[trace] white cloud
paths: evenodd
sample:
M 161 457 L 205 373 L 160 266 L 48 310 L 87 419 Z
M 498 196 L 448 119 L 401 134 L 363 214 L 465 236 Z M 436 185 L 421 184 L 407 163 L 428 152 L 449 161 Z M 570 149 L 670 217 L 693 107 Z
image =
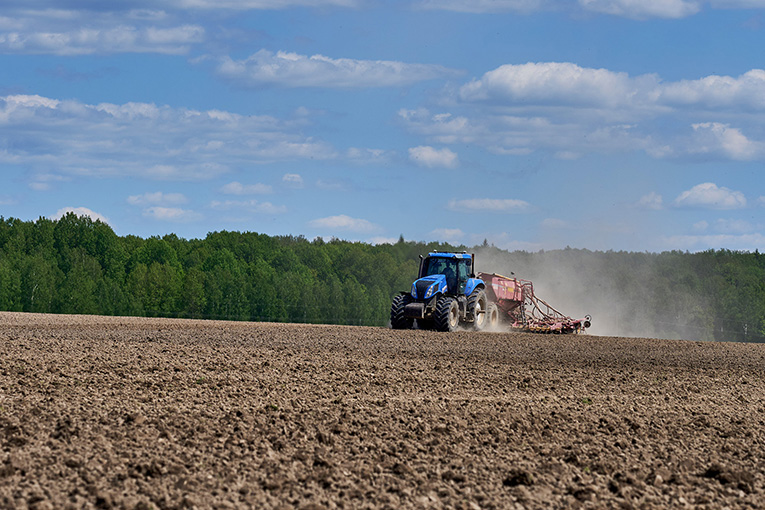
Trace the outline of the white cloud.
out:
M 714 154 L 734 160 L 751 160 L 763 155 L 765 147 L 765 143 L 749 140 L 740 130 L 721 123 L 699 123 L 692 126 L 695 132 L 692 143 L 687 151 L 692 154 Z
M 49 217 L 54 220 L 59 220 L 68 213 L 73 213 L 78 216 L 83 217 L 90 217 L 94 221 L 100 221 L 104 223 L 109 224 L 109 220 L 104 216 L 87 208 L 83 207 L 66 207 L 58 210 L 54 215 Z
M 541 104 L 555 106 L 588 107 L 604 108 L 637 106 L 649 100 L 648 94 L 659 84 L 657 78 L 652 75 L 645 75 L 633 79 L 626 73 L 600 69 L 584 68 L 572 63 L 562 62 L 543 62 L 517 65 L 504 65 L 483 75 L 480 79 L 472 81 L 460 88 L 460 98 L 465 101 L 520 102 L 527 104 Z
M 379 236 L 374 236 L 376 237 L 369 238 L 368 241 L 370 244 L 377 245 L 386 244 L 393 245 L 397 243 L 399 238 L 395 238 Z
M 143 210 L 143 216 L 149 218 L 159 221 L 163 221 L 184 223 L 197 221 L 203 218 L 202 215 L 191 210 L 179 208 L 171 207 L 154 206 Z
M 663 201 L 663 197 L 659 194 L 655 192 L 650 192 L 650 193 L 640 198 L 636 205 L 640 208 L 644 209 L 653 210 L 661 210 L 664 208 Z
M 700 1 L 688 0 L 579 0 L 579 4 L 585 9 L 608 14 L 636 19 L 661 18 L 682 18 L 698 13 L 700 9 Z
M 124 25 L 118 17 L 99 15 L 87 19 L 84 13 L 72 13 L 72 19 L 50 19 L 47 14 L 51 11 L 36 11 L 27 18 L 16 19 L 16 30 L 0 32 L 0 53 L 25 54 L 49 54 L 62 56 L 125 53 L 187 54 L 193 45 L 203 42 L 205 38 L 205 30 L 199 25 L 185 25 L 166 27 L 154 26 Z
M 757 200 L 758 205 L 763 206 L 765 206 L 765 196 L 760 196 Z
M 521 212 L 526 211 L 530 208 L 530 204 L 526 201 L 515 199 L 499 199 L 482 198 L 476 199 L 451 200 L 448 205 L 449 209 L 457 211 L 464 211 L 475 212 L 479 211 L 496 212 Z
M 188 198 L 184 195 L 179 193 L 148 192 L 141 195 L 133 195 L 128 197 L 127 202 L 132 205 L 174 205 L 183 204 L 188 202 Z
M 247 185 L 244 185 L 239 182 L 235 181 L 224 185 L 221 189 L 221 191 L 226 194 L 239 195 L 264 194 L 269 194 L 274 192 L 272 186 L 259 183 Z
M 441 66 L 425 64 L 410 64 L 393 61 L 356 60 L 343 58 L 335 59 L 321 55 L 308 56 L 285 52 L 273 53 L 267 50 L 261 50 L 244 60 L 235 60 L 228 57 L 222 58 L 216 70 L 220 76 L 245 86 L 255 86 L 278 85 L 290 87 L 357 88 L 395 87 L 408 85 L 422 81 L 453 76 L 458 73 Z
M 314 228 L 328 230 L 338 230 L 362 233 L 373 232 L 379 230 L 379 226 L 372 223 L 367 220 L 354 218 L 346 215 L 338 215 L 329 217 L 321 218 L 310 221 L 309 225 Z
M 659 89 L 658 100 L 663 103 L 673 105 L 697 105 L 714 109 L 733 107 L 765 109 L 765 96 L 762 92 L 765 87 L 765 70 L 759 69 L 753 69 L 737 77 L 712 75 L 696 80 L 682 80 L 677 82 L 664 84 Z
M 0 125 L 5 137 L 4 151 L 0 151 L 0 162 L 6 162 L 31 170 L 33 175 L 51 175 L 50 168 L 56 168 L 55 174 L 61 176 L 125 176 L 161 180 L 205 180 L 227 172 L 233 167 L 243 167 L 278 161 L 334 159 L 338 155 L 331 146 L 300 134 L 306 127 L 269 116 L 243 115 L 217 110 L 199 111 L 144 103 L 92 104 L 27 95 L 0 96 Z M 40 186 L 51 181 L 38 178 L 34 180 Z
M 698 208 L 723 210 L 740 209 L 746 207 L 747 202 L 744 194 L 738 191 L 734 191 L 724 187 L 719 187 L 713 183 L 703 183 L 695 186 L 679 195 L 674 202 L 675 206 L 680 207 Z
M 211 21 L 208 11 L 216 11 L 221 16 L 231 16 L 235 11 L 333 6 L 338 7 L 355 7 L 360 0 L 156 0 L 150 3 L 134 1 L 85 2 L 74 0 L 57 0 L 53 2 L 4 0 L 2 17 L 0 15 L 0 53 L 29 54 L 49 54 L 65 56 L 124 53 L 155 53 L 177 55 L 188 54 L 192 48 L 207 41 L 208 36 L 203 26 Z M 141 4 L 151 5 L 142 9 Z
M 459 164 L 458 155 L 447 148 L 438 149 L 428 146 L 417 146 L 409 149 L 409 159 L 413 161 L 420 166 L 431 168 L 437 167 L 456 168 Z
M 304 188 L 304 181 L 301 175 L 297 174 L 283 174 L 282 181 L 287 185 L 294 188 Z
M 641 151 L 654 158 L 684 159 L 693 161 L 726 159 L 736 161 L 765 159 L 765 131 L 758 115 L 765 110 L 765 70 L 754 69 L 739 76 L 709 76 L 696 80 L 668 82 L 653 74 L 634 76 L 606 69 L 585 68 L 571 62 L 542 62 L 503 65 L 455 89 L 445 88 L 442 102 L 452 110 L 431 113 L 425 108 L 399 110 L 399 117 L 411 132 L 425 137 L 429 143 L 476 145 L 498 155 L 526 155 L 542 149 L 559 158 L 579 158 L 589 153 L 627 153 Z

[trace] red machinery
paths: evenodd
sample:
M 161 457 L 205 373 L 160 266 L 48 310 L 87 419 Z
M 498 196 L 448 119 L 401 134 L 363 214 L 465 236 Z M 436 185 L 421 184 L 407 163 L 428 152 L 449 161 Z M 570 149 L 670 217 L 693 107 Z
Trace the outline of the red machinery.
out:
M 591 318 L 588 314 L 584 319 L 574 319 L 564 315 L 539 298 L 535 296 L 532 282 L 491 273 L 482 273 L 478 272 L 477 277 L 483 280 L 486 286 L 487 302 L 496 304 L 499 314 L 499 320 L 509 323 L 510 327 L 530 332 L 551 333 L 578 333 L 591 326 Z

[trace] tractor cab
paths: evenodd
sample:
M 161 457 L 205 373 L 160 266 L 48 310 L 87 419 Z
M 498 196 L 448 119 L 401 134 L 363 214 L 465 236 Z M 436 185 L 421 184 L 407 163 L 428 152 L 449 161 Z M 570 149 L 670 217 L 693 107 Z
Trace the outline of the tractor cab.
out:
M 440 275 L 444 275 L 446 286 L 446 292 L 454 295 L 464 294 L 465 288 L 472 272 L 472 259 L 470 256 L 464 257 L 456 257 L 461 254 L 443 253 L 430 253 L 421 263 L 419 278 L 421 279 Z

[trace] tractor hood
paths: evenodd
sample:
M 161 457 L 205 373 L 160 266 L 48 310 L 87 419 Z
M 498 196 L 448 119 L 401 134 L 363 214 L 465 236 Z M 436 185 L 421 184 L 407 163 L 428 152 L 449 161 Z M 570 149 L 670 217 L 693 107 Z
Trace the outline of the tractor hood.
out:
M 413 298 L 422 300 L 429 299 L 438 293 L 445 293 L 447 290 L 446 276 L 442 274 L 437 274 L 424 277 L 417 280 L 413 283 L 411 293 Z

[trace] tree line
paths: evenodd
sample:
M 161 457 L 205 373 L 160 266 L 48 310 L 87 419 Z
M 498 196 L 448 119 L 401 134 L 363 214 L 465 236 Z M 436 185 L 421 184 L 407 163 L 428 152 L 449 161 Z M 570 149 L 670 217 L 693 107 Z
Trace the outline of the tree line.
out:
M 765 256 L 756 253 L 713 250 L 698 253 L 668 252 L 660 254 L 569 249 L 537 252 L 504 251 L 487 244 L 475 248 L 409 241 L 376 245 L 332 239 L 274 236 L 250 232 L 211 232 L 203 239 L 182 239 L 173 234 L 160 237 L 117 236 L 108 224 L 70 213 L 58 220 L 41 218 L 34 222 L 0 217 L 0 310 L 6 311 L 192 318 L 387 326 L 391 299 L 400 291 L 409 289 L 417 273 L 420 255 L 435 250 L 476 252 L 479 270 L 531 278 L 541 297 L 570 315 L 592 313 L 595 324 L 614 322 L 613 331 L 603 326 L 604 333 L 706 340 L 755 341 L 765 340 Z

